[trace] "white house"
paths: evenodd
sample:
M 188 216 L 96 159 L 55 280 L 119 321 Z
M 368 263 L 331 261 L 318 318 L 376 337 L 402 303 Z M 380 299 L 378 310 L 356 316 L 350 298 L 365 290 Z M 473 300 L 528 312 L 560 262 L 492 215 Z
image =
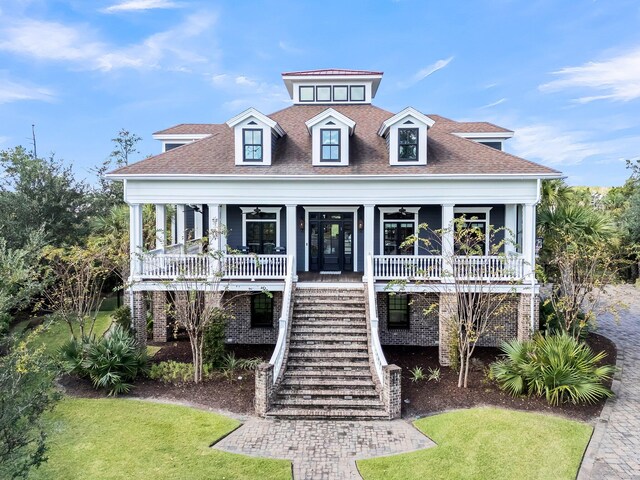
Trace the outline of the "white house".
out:
M 559 172 L 504 152 L 503 143 L 515 133 L 487 122 L 458 122 L 409 107 L 395 114 L 372 105 L 382 78 L 382 72 L 349 70 L 313 70 L 282 74 L 293 105 L 268 115 L 251 108 L 221 124 L 181 124 L 153 134 L 162 144 L 163 153 L 109 173 L 111 179 L 124 181 L 125 200 L 130 206 L 132 315 L 144 343 L 145 305 L 152 300 L 154 315 L 154 340 L 167 341 L 166 303 L 193 278 L 205 279 L 221 270 L 229 293 L 253 291 L 252 295 L 239 295 L 226 334 L 229 343 L 275 343 L 272 362 L 258 372 L 256 405 L 258 412 L 286 416 L 360 417 L 395 416 L 399 414 L 399 369 L 387 365 L 380 344 L 440 346 L 442 364 L 448 361 L 442 317 L 451 310 L 453 288 L 444 263 L 455 253 L 453 242 L 444 237 L 439 252 L 400 246 L 424 222 L 434 229 L 449 227 L 456 217 L 474 218 L 474 225 L 488 233 L 488 226 L 505 227 L 512 241 L 499 255 L 491 255 L 485 241 L 486 255 L 463 260 L 488 282 L 505 282 L 514 293 L 513 312 L 505 317 L 502 332 L 482 340 L 492 346 L 507 337 L 528 337 L 537 326 L 537 286 L 532 272 L 535 264 L 535 208 L 540 196 L 540 180 L 561 177 Z M 142 204 L 155 204 L 157 232 L 155 250 L 144 250 Z M 440 305 L 431 316 L 411 300 L 411 291 L 424 289 L 428 282 L 432 301 Z M 227 235 L 210 237 L 209 251 L 224 250 L 222 259 L 201 254 L 201 238 L 217 225 L 227 226 Z M 409 278 L 408 295 L 389 295 L 385 289 L 390 279 Z

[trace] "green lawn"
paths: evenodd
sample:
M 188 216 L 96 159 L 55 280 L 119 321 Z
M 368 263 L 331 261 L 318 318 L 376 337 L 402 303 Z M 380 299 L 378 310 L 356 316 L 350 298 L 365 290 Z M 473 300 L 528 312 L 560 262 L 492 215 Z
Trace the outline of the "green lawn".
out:
M 31 474 L 30 479 L 124 479 L 151 479 L 155 480 L 174 479 L 291 479 L 291 467 L 289 461 L 253 458 L 224 452 L 210 448 L 211 444 L 239 426 L 239 422 L 223 416 L 180 406 L 157 404 L 133 400 L 113 399 L 64 399 L 48 418 L 50 451 L 48 462 Z
M 583 454 L 590 438 L 592 427 L 586 424 L 539 414 L 487 408 L 478 408 L 447 413 L 421 419 L 413 424 L 437 443 L 437 447 L 412 453 L 359 461 L 358 466 L 364 479 L 407 480 L 427 478 L 452 480 L 459 479 L 564 479 L 575 479 Z

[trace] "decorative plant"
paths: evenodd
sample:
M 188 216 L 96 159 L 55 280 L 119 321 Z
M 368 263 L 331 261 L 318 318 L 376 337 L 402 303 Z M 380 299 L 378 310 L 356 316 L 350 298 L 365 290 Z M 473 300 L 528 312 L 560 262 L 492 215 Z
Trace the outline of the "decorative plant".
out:
M 437 383 L 439 383 L 441 379 L 441 373 L 440 368 L 435 368 L 429 367 L 428 370 L 429 376 L 428 374 L 427 380 L 430 381 L 434 381 Z
M 423 368 L 417 366 L 410 370 L 412 382 L 416 382 L 424 380 L 426 377 L 423 371 Z

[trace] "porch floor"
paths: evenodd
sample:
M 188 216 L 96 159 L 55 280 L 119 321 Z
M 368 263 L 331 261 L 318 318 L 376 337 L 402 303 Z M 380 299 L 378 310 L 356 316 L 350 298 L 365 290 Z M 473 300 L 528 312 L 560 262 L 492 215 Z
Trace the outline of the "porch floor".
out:
M 334 283 L 342 282 L 345 283 L 362 282 L 362 272 L 346 272 L 326 274 L 318 272 L 298 272 L 298 282 L 311 282 Z

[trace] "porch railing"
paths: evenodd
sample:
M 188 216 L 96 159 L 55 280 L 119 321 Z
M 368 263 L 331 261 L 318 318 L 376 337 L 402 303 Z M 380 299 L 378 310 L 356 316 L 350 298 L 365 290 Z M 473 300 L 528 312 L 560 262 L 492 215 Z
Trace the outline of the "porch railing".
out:
M 374 255 L 373 260 L 373 272 L 376 280 L 412 279 L 430 281 L 441 281 L 465 279 L 470 280 L 488 280 L 505 281 L 522 279 L 525 275 L 525 263 L 523 257 L 517 255 L 483 256 L 457 256 L 449 260 L 437 255 L 397 256 Z
M 286 347 L 288 340 L 289 327 L 291 320 L 291 309 L 293 289 L 293 282 L 295 259 L 294 255 L 289 255 L 287 261 L 287 274 L 285 280 L 285 286 L 283 294 L 281 314 L 279 320 L 279 329 L 277 342 L 273 353 L 269 363 L 273 365 L 273 382 L 276 383 L 284 363 Z
M 385 356 L 380 343 L 379 334 L 379 323 L 376 300 L 375 283 L 375 278 L 371 275 L 367 275 L 367 296 L 369 316 L 370 343 L 369 348 L 371 357 L 373 361 L 376 373 L 381 385 L 384 386 L 384 368 L 387 364 Z M 367 258 L 367 271 L 372 273 L 374 262 L 373 255 Z
M 220 268 L 224 278 L 233 279 L 285 279 L 289 273 L 286 255 L 225 255 L 220 259 L 200 254 L 176 254 L 158 253 L 154 251 L 141 255 L 139 279 L 148 279 L 170 280 L 180 278 L 205 278 L 220 274 Z

